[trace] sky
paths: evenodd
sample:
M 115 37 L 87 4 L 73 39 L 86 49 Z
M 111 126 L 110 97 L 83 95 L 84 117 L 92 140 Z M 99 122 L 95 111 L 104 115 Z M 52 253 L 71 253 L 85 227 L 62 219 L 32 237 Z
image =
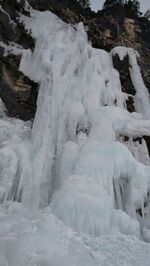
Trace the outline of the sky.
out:
M 91 4 L 91 8 L 96 11 L 100 9 L 101 9 L 102 6 L 104 2 L 104 0 L 90 0 Z M 144 12 L 148 9 L 150 9 L 150 0 L 142 0 L 140 1 L 141 11 Z

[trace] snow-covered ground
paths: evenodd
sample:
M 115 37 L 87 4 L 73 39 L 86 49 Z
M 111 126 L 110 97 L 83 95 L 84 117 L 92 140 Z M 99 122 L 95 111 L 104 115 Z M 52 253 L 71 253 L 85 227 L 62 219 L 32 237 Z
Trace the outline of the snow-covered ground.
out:
M 35 120 L 33 124 L 16 119 L 8 118 L 2 102 L 0 106 L 0 197 L 1 204 L 0 211 L 0 266 L 71 266 L 119 265 L 134 266 L 149 265 L 150 259 L 150 243 L 150 201 L 149 197 L 150 189 L 150 165 L 148 151 L 144 141 L 138 146 L 132 142 L 132 138 L 150 136 L 150 104 L 148 92 L 144 84 L 136 58 L 137 53 L 131 49 L 117 47 L 110 53 L 97 49 L 92 48 L 82 23 L 72 26 L 63 22 L 51 12 L 39 12 L 32 9 L 26 4 L 32 16 L 19 18 L 24 22 L 26 28 L 36 41 L 34 53 L 15 44 L 2 44 L 5 49 L 5 56 L 9 53 L 17 53 L 22 54 L 20 69 L 25 75 L 39 84 L 39 92 Z M 118 72 L 113 68 L 112 55 L 117 53 L 120 57 L 121 61 L 128 53 L 131 67 L 130 72 L 136 93 L 135 98 L 135 113 L 129 113 L 126 109 L 126 96 L 122 91 Z M 122 140 L 123 136 L 129 137 L 130 142 L 126 146 Z M 130 144 L 130 149 L 126 148 Z
M 111 234 L 104 235 L 99 238 L 95 238 L 85 235 L 77 234 L 63 224 L 51 213 L 50 209 L 48 209 L 34 213 L 24 210 L 20 204 L 16 203 L 6 203 L 0 210 L 0 266 L 100 266 L 142 266 L 140 265 L 149 266 L 150 256 L 150 251 L 149 244 L 140 241 L 136 238 L 132 236 L 128 236 L 115 232 Z

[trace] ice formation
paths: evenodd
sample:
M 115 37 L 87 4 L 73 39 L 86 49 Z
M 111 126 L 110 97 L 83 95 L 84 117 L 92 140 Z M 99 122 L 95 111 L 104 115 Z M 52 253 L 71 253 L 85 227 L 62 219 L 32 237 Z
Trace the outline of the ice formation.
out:
M 16 119 L 8 118 L 5 111 L 5 108 L 2 102 L 0 102 L 0 118 L 1 116 L 0 125 L 0 202 L 8 200 L 15 200 L 19 201 L 24 198 L 27 184 L 28 184 L 28 179 L 31 174 L 30 160 L 29 158 L 30 144 L 29 140 L 31 135 L 31 123 L 29 122 L 24 123 L 22 120 Z
M 34 52 L 23 49 L 15 44 L 3 45 L 7 53 L 18 52 L 22 54 L 20 69 L 25 75 L 39 84 L 39 90 L 36 115 L 32 128 L 29 122 L 25 123 L 17 119 L 8 118 L 1 102 L 0 139 L 0 197 L 2 213 L 2 223 L 13 217 L 5 230 L 7 236 L 2 247 L 0 255 L 2 266 L 7 265 L 13 266 L 38 265 L 42 266 L 53 265 L 70 265 L 69 261 L 74 265 L 117 265 L 114 257 L 114 262 L 108 260 L 106 250 L 104 251 L 105 263 L 99 250 L 106 242 L 111 255 L 115 242 L 117 247 L 122 247 L 129 256 L 130 265 L 145 265 L 150 257 L 150 253 L 146 254 L 149 244 L 143 244 L 140 240 L 150 241 L 150 225 L 149 221 L 150 213 L 150 162 L 146 144 L 143 139 L 141 146 L 133 143 L 132 138 L 150 136 L 150 112 L 149 95 L 143 81 L 136 58 L 136 52 L 130 49 L 119 47 L 108 53 L 103 50 L 92 48 L 82 23 L 72 26 L 63 22 L 51 12 L 40 12 L 33 10 L 27 6 L 30 11 L 30 17 L 23 16 L 19 18 L 24 22 L 26 28 L 32 35 L 36 42 Z M 126 109 L 126 95 L 122 93 L 119 74 L 113 67 L 112 55 L 117 53 L 122 60 L 128 53 L 131 67 L 130 71 L 133 83 L 136 91 L 135 112 L 130 114 Z M 135 244 L 136 254 L 139 247 L 144 251 L 145 257 L 141 256 L 141 262 L 132 261 L 128 246 L 132 249 Z M 22 253 L 24 236 L 30 247 L 22 257 L 13 257 L 19 245 Z M 12 235 L 13 240 L 16 244 L 10 253 L 10 240 L 9 240 L 14 229 L 18 238 L 21 231 L 20 241 Z M 17 216 L 24 227 L 24 232 L 17 228 Z M 50 242 L 54 241 L 54 246 L 50 252 L 46 249 Z M 57 245 L 63 253 L 57 258 Z M 123 137 L 129 137 L 128 143 L 124 144 Z M 35 242 L 47 243 L 42 247 Z M 0 230 L 0 238 L 4 236 Z M 76 250 L 73 256 L 74 246 Z M 129 265 L 127 259 L 125 265 Z M 31 232 L 31 237 L 27 238 Z
M 134 50 L 130 48 L 120 47 L 115 47 L 111 52 L 113 55 L 118 54 L 121 60 L 127 55 L 129 58 L 130 67 L 130 71 L 132 82 L 134 86 L 136 92 L 135 99 L 135 103 L 136 111 L 140 112 L 144 114 L 145 118 L 149 119 L 150 117 L 150 100 L 148 91 L 143 81 L 142 74 L 138 65 L 137 61 L 137 57 L 139 57 L 139 54 Z

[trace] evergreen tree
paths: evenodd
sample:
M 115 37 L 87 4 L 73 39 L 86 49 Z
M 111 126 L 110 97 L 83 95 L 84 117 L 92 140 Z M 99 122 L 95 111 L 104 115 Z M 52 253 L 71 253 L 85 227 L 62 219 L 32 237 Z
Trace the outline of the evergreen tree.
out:
M 107 9 L 115 6 L 119 6 L 119 5 L 126 9 L 129 15 L 130 14 L 131 16 L 135 16 L 135 15 L 139 16 L 143 13 L 140 12 L 140 2 L 137 0 L 107 0 L 104 2 L 103 9 Z
M 131 15 L 139 15 L 137 16 L 141 15 L 140 8 L 140 2 L 137 0 L 130 0 L 126 1 L 126 2 L 124 6 L 125 6 L 125 7 Z
M 149 9 L 145 12 L 144 17 L 146 17 L 148 19 L 150 19 L 150 9 Z
M 90 5 L 90 1 L 88 0 L 78 0 L 79 4 L 84 8 L 88 8 Z
M 122 5 L 124 4 L 124 0 L 107 0 L 104 2 L 103 9 L 105 9 L 109 8 L 115 5 L 119 5 L 117 4 Z

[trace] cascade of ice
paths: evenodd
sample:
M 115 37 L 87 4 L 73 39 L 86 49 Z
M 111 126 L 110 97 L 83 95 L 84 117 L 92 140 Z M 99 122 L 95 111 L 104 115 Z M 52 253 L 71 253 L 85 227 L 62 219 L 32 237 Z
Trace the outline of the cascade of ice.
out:
M 88 44 L 87 37 L 82 24 L 80 24 L 74 28 L 60 21 L 56 16 L 49 12 L 37 13 L 33 13 L 31 18 L 26 18 L 25 23 L 28 30 L 31 26 L 32 35 L 37 39 L 35 50 L 32 56 L 29 52 L 23 54 L 20 69 L 22 71 L 31 78 L 40 83 L 36 117 L 33 127 L 32 139 L 33 151 L 33 184 L 31 187 L 35 187 L 34 196 L 37 206 L 44 206 L 48 204 L 53 188 L 59 181 L 59 163 L 64 143 L 68 140 L 74 141 L 76 137 L 76 129 L 77 125 L 83 128 L 88 127 L 87 120 L 100 105 L 108 104 L 111 105 L 116 102 L 121 106 L 123 105 L 123 99 L 120 89 L 120 85 L 117 72 L 113 69 L 112 65 L 111 56 L 104 51 L 99 51 L 93 48 Z M 56 183 L 52 180 L 55 175 Z
M 138 52 L 130 48 L 120 47 L 115 47 L 111 52 L 112 56 L 113 55 L 117 54 L 119 56 L 120 60 L 123 60 L 125 56 L 128 56 L 129 60 L 129 69 L 131 77 L 132 82 L 134 86 L 136 92 L 135 96 L 131 96 L 133 97 L 135 111 L 140 113 L 138 114 L 141 115 L 141 119 L 144 115 L 145 120 L 150 118 L 150 103 L 149 94 L 147 88 L 145 87 L 140 69 L 137 63 L 137 57 L 140 57 L 139 56 Z M 133 154 L 136 159 L 146 165 L 150 165 L 150 159 L 146 144 L 144 139 L 138 139 L 133 141 L 133 138 L 127 138 L 125 142 L 123 137 L 122 142 L 123 140 L 123 142 Z M 126 97 L 130 96 L 127 93 Z
M 46 206 L 51 202 L 50 206 L 53 212 L 67 225 L 78 231 L 98 236 L 104 233 L 108 233 L 115 229 L 127 234 L 131 234 L 140 237 L 140 227 L 137 217 L 136 210 L 140 208 L 145 212 L 143 206 L 150 188 L 150 168 L 147 156 L 147 149 L 144 145 L 145 156 L 142 150 L 140 155 L 132 154 L 126 146 L 117 140 L 122 136 L 135 137 L 150 136 L 150 123 L 148 119 L 150 107 L 147 97 L 147 91 L 140 78 L 140 92 L 138 84 L 134 82 L 134 75 L 140 75 L 137 63 L 134 57 L 134 67 L 131 72 L 134 85 L 143 98 L 136 110 L 145 114 L 146 121 L 140 113 L 129 113 L 125 108 L 125 96 L 122 91 L 118 72 L 113 67 L 111 54 L 101 50 L 92 48 L 88 42 L 87 35 L 82 23 L 75 26 L 68 25 L 50 12 L 38 12 L 31 9 L 31 17 L 22 17 L 27 30 L 31 33 L 36 41 L 35 49 L 33 53 L 29 50 L 23 51 L 20 70 L 31 79 L 39 83 L 39 91 L 36 114 L 31 138 L 29 143 L 29 137 L 25 139 L 28 143 L 26 146 L 21 134 L 21 144 L 27 151 L 23 151 L 23 159 L 18 160 L 20 153 L 15 149 L 14 163 L 16 171 L 10 171 L 11 175 L 7 172 L 12 180 L 13 188 L 7 188 L 0 190 L 1 200 L 17 200 L 35 209 Z M 6 159 L 1 167 L 5 170 L 7 163 Z M 5 184 L 6 178 L 4 172 L 2 179 Z M 124 54 L 129 50 L 121 48 Z M 150 209 L 147 205 L 147 217 Z M 120 48 L 112 52 L 120 52 Z M 143 221 L 143 227 L 147 224 Z M 7 153 L 4 158 L 8 159 Z

